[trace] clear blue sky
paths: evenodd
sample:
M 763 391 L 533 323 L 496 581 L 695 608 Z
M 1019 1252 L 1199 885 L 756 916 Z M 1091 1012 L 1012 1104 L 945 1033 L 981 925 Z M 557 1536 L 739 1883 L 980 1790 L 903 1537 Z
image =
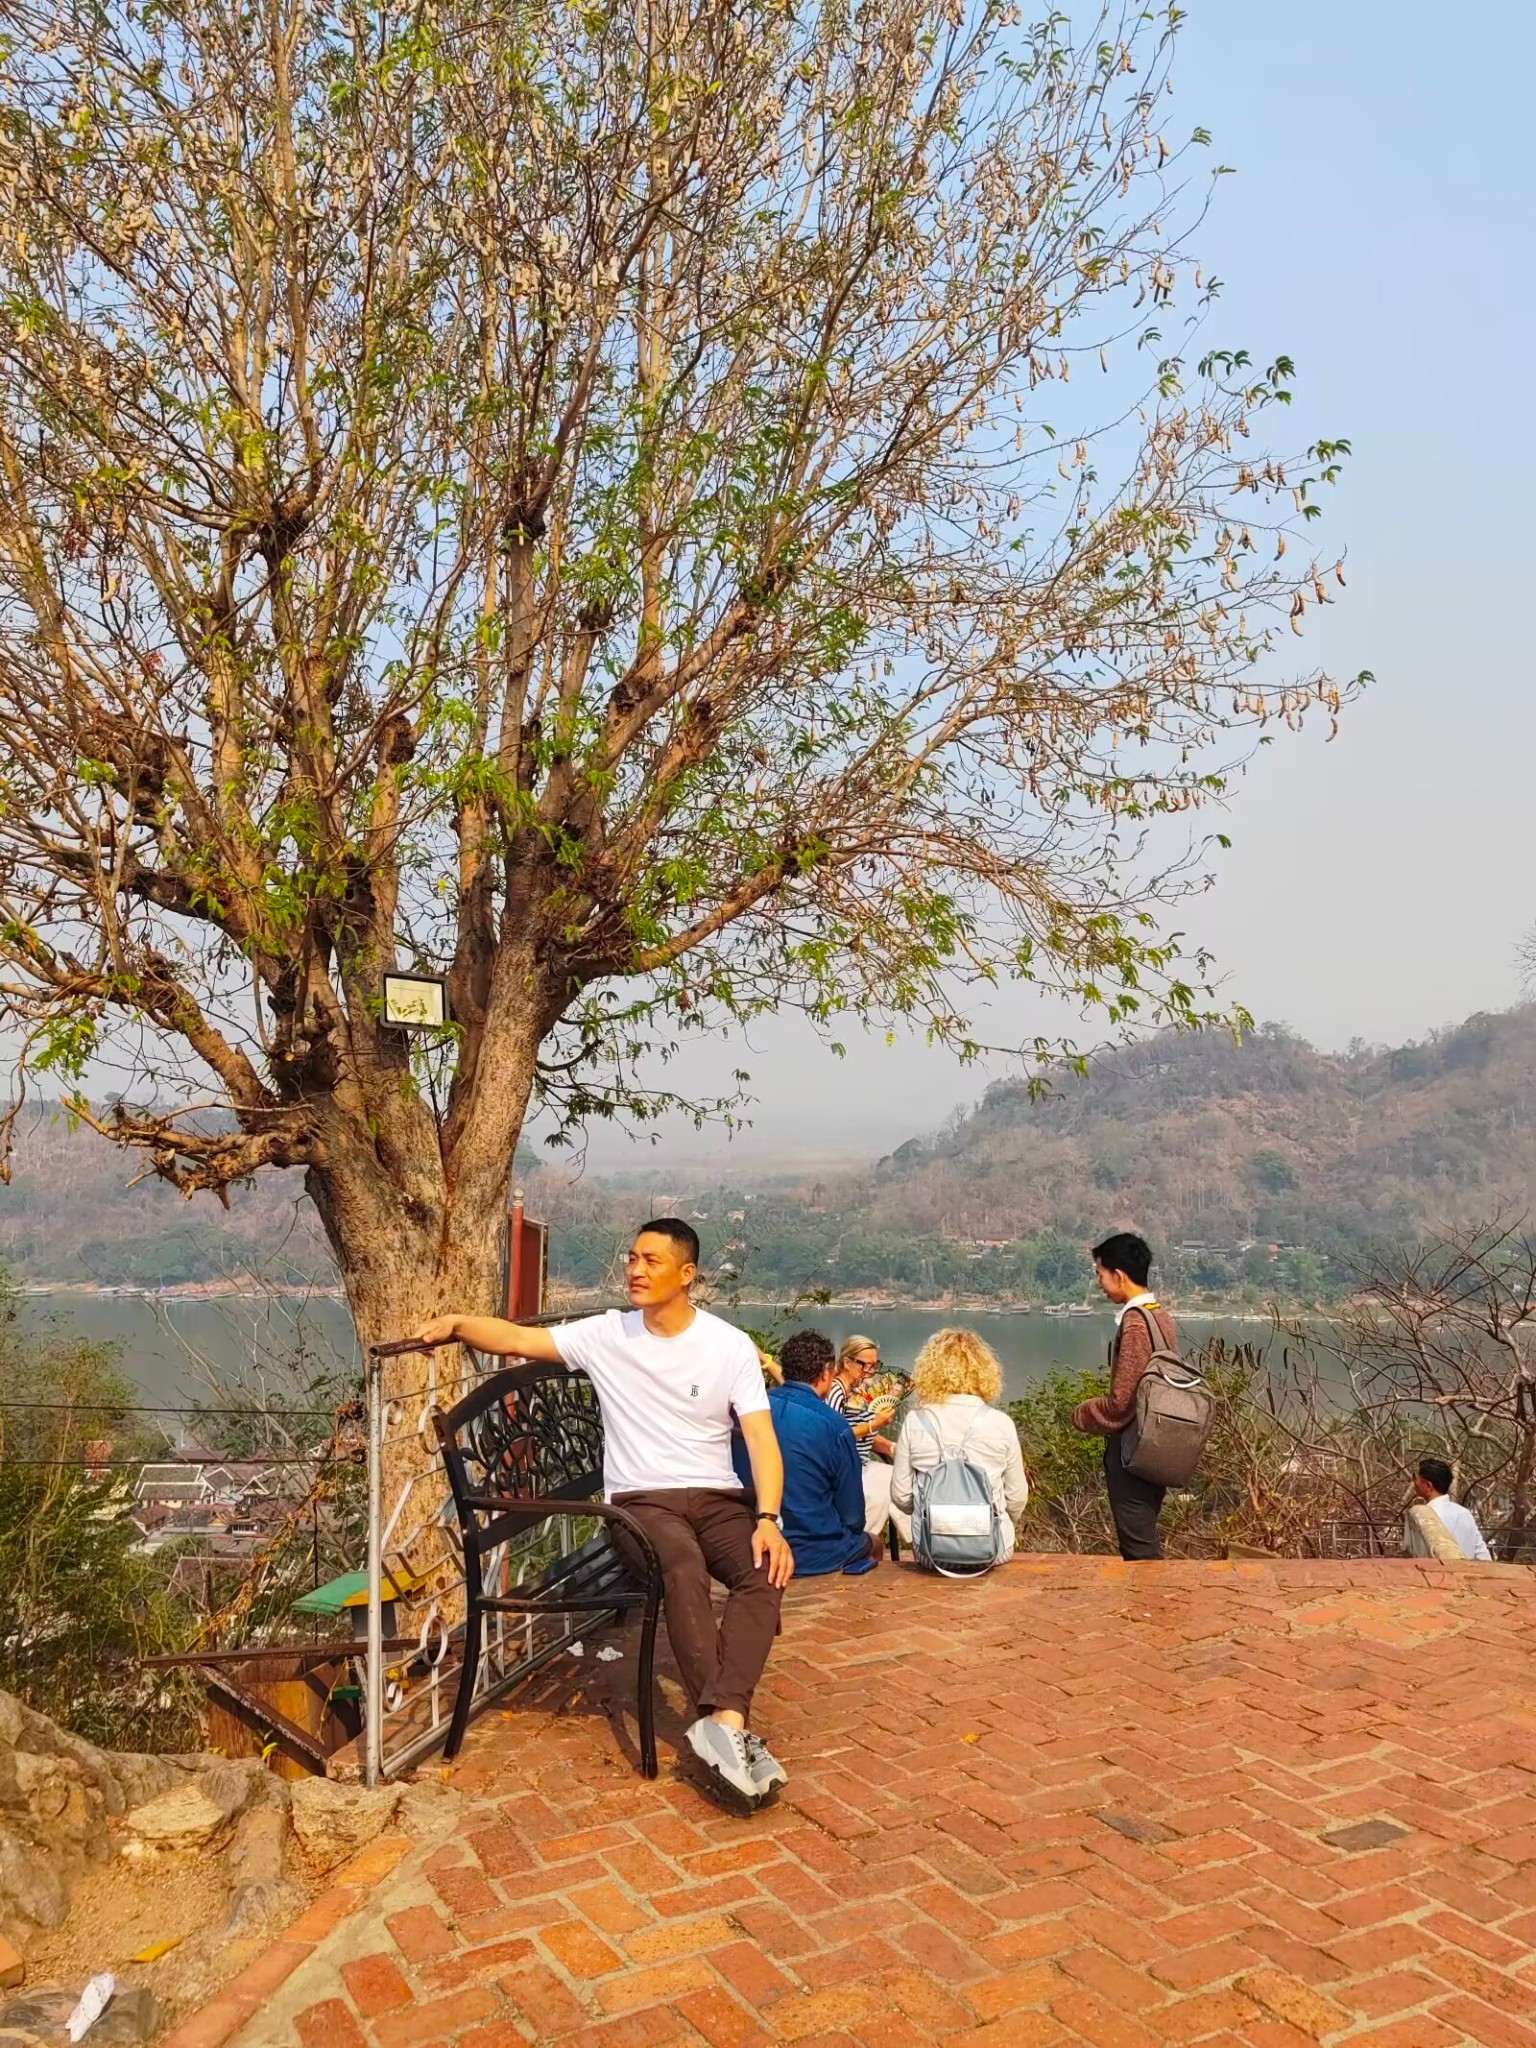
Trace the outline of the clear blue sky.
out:
M 1442 1022 L 1517 999 L 1514 945 L 1536 915 L 1530 846 L 1536 725 L 1528 615 L 1536 541 L 1533 367 L 1536 8 L 1510 0 L 1474 0 L 1450 10 L 1421 0 L 1296 0 L 1281 8 L 1240 0 L 1192 0 L 1176 77 L 1178 125 L 1210 129 L 1215 159 L 1235 166 L 1199 239 L 1207 267 L 1226 282 L 1219 335 L 1265 359 L 1284 350 L 1298 363 L 1297 427 L 1352 439 L 1355 460 L 1329 505 L 1325 540 L 1347 544 L 1349 589 L 1297 651 L 1344 674 L 1370 668 L 1379 680 L 1330 746 L 1315 737 L 1277 742 L 1245 779 L 1227 823 L 1235 843 L 1218 888 L 1188 911 L 1187 930 L 1218 953 L 1232 998 L 1327 1045 L 1413 1037 Z M 841 1063 L 788 1023 L 688 1063 L 708 1081 L 746 1063 L 760 1098 L 747 1156 L 801 1141 L 876 1150 L 978 1094 L 987 1077 L 916 1046 L 869 1041 Z M 1016 1000 L 998 1005 L 996 1035 L 1035 1017 Z M 624 1151 L 609 1137 L 594 1145 L 593 1163 L 616 1163 Z M 680 1134 L 669 1156 L 701 1149 Z
M 1349 596 L 1306 643 L 1341 672 L 1369 666 L 1380 680 L 1330 748 L 1276 746 L 1233 810 L 1234 856 L 1200 923 L 1251 1009 L 1288 1021 L 1325 1044 L 1403 1037 L 1518 995 L 1512 948 L 1536 912 L 1529 854 L 1530 768 L 1536 716 L 1525 602 L 1536 530 L 1531 378 L 1536 147 L 1528 92 L 1536 67 L 1536 10 L 1507 1 L 1445 9 L 1417 0 L 1266 8 L 1204 0 L 1192 10 L 1179 91 L 1184 111 L 1212 127 L 1223 160 L 1236 165 L 1206 236 L 1233 328 L 1296 356 L 1303 425 L 1350 436 L 1355 456 L 1326 526 L 1349 544 Z

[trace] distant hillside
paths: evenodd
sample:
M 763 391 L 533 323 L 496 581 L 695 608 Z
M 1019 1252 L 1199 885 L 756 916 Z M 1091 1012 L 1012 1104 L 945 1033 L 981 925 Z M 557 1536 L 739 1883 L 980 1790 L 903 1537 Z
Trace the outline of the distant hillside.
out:
M 251 1187 L 233 1189 L 228 1213 L 208 1194 L 189 1203 L 170 1186 L 152 1177 L 131 1185 L 147 1164 L 141 1155 L 121 1150 L 45 1103 L 26 1115 L 17 1130 L 11 1186 L 0 1186 L 0 1263 L 17 1278 L 151 1286 L 234 1278 L 250 1270 L 282 1283 L 334 1279 L 332 1262 L 297 1172 L 262 1175 Z
M 1023 1239 L 1053 1229 L 1078 1238 L 1112 1226 L 1134 1224 L 1164 1245 L 1193 1244 L 1226 1254 L 1255 1240 L 1301 1246 L 1331 1256 L 1453 1222 L 1536 1211 L 1536 1004 L 1439 1031 L 1420 1044 L 1324 1056 L 1279 1026 L 1261 1029 L 1238 1044 L 1226 1035 L 1164 1035 L 1096 1059 L 1087 1078 L 1060 1072 L 1045 1097 L 1032 1100 L 1025 1084 L 995 1084 L 974 1111 L 931 1140 L 913 1140 L 879 1163 L 858 1209 L 871 1227 L 955 1238 Z
M 1017 1083 L 995 1084 L 972 1113 L 859 1172 L 794 1178 L 673 1172 L 668 1202 L 699 1221 L 708 1265 L 751 1294 L 786 1294 L 808 1286 L 910 1299 L 1034 1300 L 1081 1296 L 1087 1279 L 1084 1245 L 1110 1227 L 1139 1227 L 1160 1247 L 1165 1278 L 1182 1289 L 1320 1300 L 1341 1292 L 1367 1245 L 1410 1238 L 1441 1224 L 1536 1213 L 1536 1005 L 1477 1017 L 1415 1045 L 1323 1056 L 1285 1030 L 1268 1026 L 1239 1044 L 1222 1035 L 1161 1036 L 1096 1059 L 1087 1078 L 1060 1072 L 1042 1100 Z M 0 1261 L 19 1277 L 160 1285 L 258 1272 L 280 1281 L 330 1277 L 330 1261 L 297 1175 L 271 1175 L 234 1194 L 228 1216 L 205 1197 L 189 1205 L 158 1182 L 128 1187 L 141 1162 L 46 1112 L 19 1133 L 14 1185 L 0 1190 Z M 652 1177 L 607 1180 L 521 1158 L 531 1209 L 553 1224 L 552 1271 L 578 1286 L 610 1286 L 638 1210 L 658 1194 Z
M 1235 1042 L 1226 1034 L 1164 1035 L 1095 1059 L 1086 1078 L 1060 1070 L 1040 1100 L 1022 1083 L 995 1084 L 974 1111 L 930 1138 L 915 1138 L 865 1172 L 735 1180 L 673 1172 L 670 1201 L 698 1222 L 707 1264 L 754 1298 L 825 1285 L 840 1294 L 914 1300 L 995 1302 L 1081 1299 L 1091 1282 L 1085 1247 L 1113 1227 L 1138 1227 L 1156 1243 L 1163 1282 L 1189 1296 L 1326 1302 L 1346 1293 L 1369 1250 L 1453 1223 L 1536 1213 L 1536 1006 L 1470 1020 L 1413 1045 L 1326 1056 L 1277 1026 Z M 530 1198 L 553 1223 L 556 1268 L 588 1286 L 608 1275 L 636 1217 L 637 1190 L 590 1178 L 571 1187 L 549 1168 L 530 1180 Z

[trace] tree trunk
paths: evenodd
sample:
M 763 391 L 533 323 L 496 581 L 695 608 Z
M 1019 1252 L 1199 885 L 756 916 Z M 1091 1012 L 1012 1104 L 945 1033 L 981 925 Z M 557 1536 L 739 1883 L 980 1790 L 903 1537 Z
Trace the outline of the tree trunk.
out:
M 311 1169 L 307 1182 L 338 1261 L 360 1348 L 410 1335 L 429 1315 L 451 1309 L 482 1313 L 501 1312 L 507 1186 L 497 1201 L 467 1205 L 445 1192 L 427 1215 L 389 1188 L 359 1186 L 352 1177 Z M 457 1346 L 389 1358 L 384 1366 L 385 1424 L 383 1474 L 386 1570 L 406 1569 L 414 1583 L 405 1602 L 407 1627 L 419 1624 L 432 1602 L 460 1572 L 454 1545 L 439 1519 L 448 1494 L 430 1418 L 434 1407 L 449 1407 L 463 1390 L 467 1355 Z
M 497 960 L 497 982 L 478 1042 L 474 1071 L 440 1128 L 398 1058 L 359 1067 L 350 1086 L 312 1100 L 318 1145 L 305 1182 L 335 1255 L 361 1348 L 401 1340 L 437 1312 L 500 1313 L 511 1165 L 536 1073 L 541 1020 L 548 1010 L 525 951 Z M 384 1517 L 386 1569 L 404 1566 L 418 1583 L 407 1603 L 417 1619 L 460 1567 L 440 1514 L 448 1494 L 430 1418 L 435 1407 L 450 1407 L 465 1389 L 466 1354 L 457 1346 L 410 1353 L 385 1361 Z

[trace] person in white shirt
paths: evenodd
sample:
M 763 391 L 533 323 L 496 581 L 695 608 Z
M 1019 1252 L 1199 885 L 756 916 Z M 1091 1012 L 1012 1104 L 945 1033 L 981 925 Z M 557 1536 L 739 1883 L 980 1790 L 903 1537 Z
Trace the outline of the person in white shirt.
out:
M 783 1467 L 756 1348 L 743 1331 L 693 1306 L 688 1292 L 698 1272 L 699 1239 L 688 1223 L 664 1217 L 641 1225 L 625 1265 L 630 1312 L 612 1311 L 551 1328 L 516 1325 L 499 1318 L 449 1313 L 430 1319 L 417 1334 L 423 1345 L 462 1342 L 482 1352 L 564 1365 L 585 1372 L 596 1389 L 604 1421 L 604 1496 L 638 1522 L 660 1559 L 669 1639 L 697 1713 L 686 1738 L 714 1789 L 731 1805 L 753 1809 L 787 1781 L 788 1773 L 748 1726 L 753 1695 L 778 1630 L 781 1598 L 795 1567 L 782 1527 Z M 732 1421 L 739 1425 L 750 1463 L 754 1498 L 744 1491 L 731 1462 Z M 711 1579 L 725 1584 L 729 1596 L 717 1626 L 711 1602 Z
M 1465 1558 L 1471 1561 L 1493 1562 L 1492 1554 L 1472 1513 L 1449 1496 L 1454 1477 L 1450 1465 L 1442 1459 L 1427 1456 L 1419 1464 L 1414 1484 L 1415 1491 L 1445 1525 Z
M 963 1329 L 945 1329 L 930 1337 L 914 1363 L 912 1383 L 917 1402 L 908 1414 L 896 1442 L 890 1484 L 891 1513 L 900 1535 L 910 1544 L 915 1475 L 961 1453 L 988 1475 L 1000 1516 L 1003 1559 L 1014 1554 L 1017 1520 L 1029 1498 L 1017 1429 L 1009 1417 L 994 1405 L 1002 1393 L 1003 1374 L 995 1353 L 977 1334 Z M 926 1415 L 932 1430 L 918 1419 Z

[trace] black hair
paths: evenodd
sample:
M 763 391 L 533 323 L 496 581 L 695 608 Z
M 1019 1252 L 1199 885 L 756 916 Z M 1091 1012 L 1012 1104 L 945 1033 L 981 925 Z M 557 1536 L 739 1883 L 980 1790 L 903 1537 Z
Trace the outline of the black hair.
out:
M 1449 1494 L 1453 1481 L 1452 1467 L 1442 1459 L 1430 1456 L 1421 1460 L 1418 1466 L 1418 1475 L 1434 1488 L 1438 1494 Z
M 1138 1286 L 1145 1288 L 1148 1284 L 1152 1262 L 1152 1252 L 1145 1239 L 1135 1233 L 1113 1233 L 1093 1249 L 1092 1256 L 1096 1264 L 1109 1271 L 1119 1272 Z
M 784 1342 L 779 1355 L 779 1364 L 786 1382 L 814 1384 L 835 1361 L 835 1350 L 830 1340 L 820 1332 L 813 1329 L 798 1330 Z
M 669 1239 L 679 1250 L 687 1261 L 697 1266 L 700 1262 L 701 1247 L 698 1235 L 691 1225 L 678 1218 L 666 1217 L 648 1220 L 641 1225 L 635 1235 L 657 1234 Z

